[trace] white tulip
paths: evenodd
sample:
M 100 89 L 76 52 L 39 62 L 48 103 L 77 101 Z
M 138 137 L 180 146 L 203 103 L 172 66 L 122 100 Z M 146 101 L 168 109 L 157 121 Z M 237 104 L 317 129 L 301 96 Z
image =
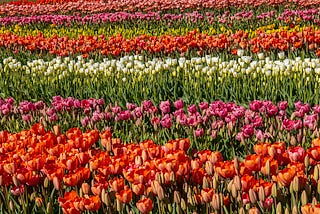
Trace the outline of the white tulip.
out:
M 285 58 L 285 53 L 283 52 L 279 52 L 278 55 L 279 59 L 282 60 Z
M 240 58 L 241 57 L 244 55 L 244 50 L 240 49 L 237 50 L 237 54 Z
M 257 55 L 259 60 L 263 60 L 264 58 L 264 53 L 258 53 Z

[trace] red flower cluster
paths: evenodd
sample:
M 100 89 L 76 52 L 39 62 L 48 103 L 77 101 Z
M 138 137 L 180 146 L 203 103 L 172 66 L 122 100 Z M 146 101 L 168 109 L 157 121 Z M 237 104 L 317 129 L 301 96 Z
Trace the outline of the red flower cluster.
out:
M 142 35 L 132 39 L 127 39 L 119 35 L 107 38 L 102 35 L 98 36 L 84 36 L 80 35 L 77 39 L 71 39 L 68 37 L 60 37 L 55 36 L 50 38 L 46 38 L 42 35 L 34 36 L 19 36 L 9 33 L 0 35 L 0 47 L 8 48 L 17 52 L 22 48 L 28 51 L 47 51 L 51 54 L 66 56 L 72 54 L 77 54 L 81 53 L 85 55 L 89 53 L 97 53 L 105 55 L 119 56 L 120 54 L 149 52 L 147 53 L 163 53 L 165 54 L 177 52 L 182 54 L 190 50 L 195 50 L 201 55 L 204 51 L 227 50 L 236 55 L 238 49 L 243 49 L 254 52 L 278 50 L 279 51 L 300 50 L 304 45 L 308 46 L 310 51 L 316 51 L 317 55 L 320 55 L 320 49 L 317 48 L 320 44 L 320 30 L 315 30 L 311 28 L 307 28 L 301 32 L 294 32 L 285 31 L 269 34 L 259 31 L 256 37 L 248 38 L 248 34 L 241 30 L 229 36 L 224 34 L 208 36 L 210 35 L 201 34 L 196 31 L 190 31 L 186 36 L 177 36 L 167 35 L 159 37 L 153 36 Z

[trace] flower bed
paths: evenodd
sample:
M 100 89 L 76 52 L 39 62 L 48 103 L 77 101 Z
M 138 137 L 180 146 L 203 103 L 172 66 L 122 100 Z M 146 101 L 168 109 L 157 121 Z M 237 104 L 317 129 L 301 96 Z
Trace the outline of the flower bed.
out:
M 124 1 L 96 0 L 20 0 L 0 4 L 0 213 L 197 213 L 319 213 L 320 138 L 319 134 L 320 94 L 319 86 L 320 78 L 320 13 L 318 0 L 293 0 L 287 1 L 249 0 L 177 0 Z
M 34 124 L 31 129 L 16 133 L 12 133 L 5 131 L 0 131 L 1 152 L 6 155 L 1 156 L 2 166 L 0 171 L 2 196 L 2 203 L 13 211 L 36 212 L 42 211 L 55 212 L 61 207 L 64 213 L 80 213 L 81 211 L 126 212 L 130 210 L 134 212 L 148 213 L 153 210 L 159 212 L 221 212 L 261 212 L 274 210 L 278 212 L 282 210 L 309 213 L 313 210 L 319 209 L 316 198 L 318 193 L 320 139 L 313 139 L 311 147 L 305 149 L 300 146 L 292 147 L 286 147 L 285 142 L 265 143 L 259 143 L 254 146 L 255 154 L 250 154 L 242 159 L 224 160 L 221 153 L 217 151 L 203 150 L 198 151 L 189 156 L 186 152 L 190 147 L 190 141 L 186 139 L 169 140 L 164 146 L 159 146 L 149 139 L 139 143 L 122 144 L 120 138 L 112 138 L 111 132 L 107 130 L 100 132 L 96 130 L 90 130 L 83 132 L 78 128 L 71 128 L 62 135 L 58 126 L 54 126 L 54 132 L 48 131 L 40 124 Z

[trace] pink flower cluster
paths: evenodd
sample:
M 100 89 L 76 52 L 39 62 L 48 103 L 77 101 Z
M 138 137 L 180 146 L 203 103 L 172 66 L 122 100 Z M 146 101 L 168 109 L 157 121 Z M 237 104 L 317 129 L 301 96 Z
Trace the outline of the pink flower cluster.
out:
M 8 4 L 0 5 L 0 16 L 26 16 L 35 15 L 62 14 L 66 14 L 76 12 L 86 14 L 109 12 L 114 11 L 131 12 L 142 11 L 146 12 L 151 11 L 162 11 L 176 9 L 183 11 L 189 9 L 199 10 L 201 8 L 208 8 L 212 9 L 217 8 L 226 8 L 233 6 L 238 8 L 245 7 L 249 5 L 255 7 L 266 4 L 270 5 L 289 4 L 293 3 L 298 6 L 303 7 L 310 7 L 319 4 L 318 0 L 241 0 L 223 0 L 219 1 L 215 0 L 181 0 L 177 1 L 173 0 L 152 0 L 148 1 L 136 0 L 135 1 L 129 0 L 119 1 L 109 0 L 92 2 L 81 0 L 81 1 L 52 4 L 24 4 L 20 5 L 14 4 Z
M 249 103 L 249 109 L 231 102 L 226 103 L 221 101 L 207 102 L 202 102 L 197 105 L 196 104 L 186 105 L 183 100 L 178 100 L 173 103 L 169 100 L 161 102 L 158 107 L 150 100 L 143 101 L 140 105 L 127 103 L 125 109 L 116 104 L 111 104 L 106 105 L 103 99 L 94 99 L 94 98 L 79 100 L 71 97 L 67 98 L 63 98 L 59 95 L 52 98 L 51 106 L 47 106 L 44 102 L 40 101 L 34 103 L 27 101 L 23 101 L 16 105 L 14 99 L 8 98 L 4 100 L 0 100 L 0 118 L 21 117 L 24 121 L 32 123 L 44 120 L 50 122 L 61 120 L 68 114 L 72 116 L 74 122 L 80 119 L 81 125 L 92 127 L 100 123 L 110 126 L 118 125 L 133 124 L 139 126 L 148 124 L 156 130 L 161 129 L 174 129 L 177 131 L 187 131 L 197 137 L 206 136 L 211 136 L 214 140 L 220 133 L 227 133 L 228 136 L 242 142 L 246 139 L 251 139 L 261 141 L 277 137 L 280 133 L 284 135 L 290 133 L 296 136 L 297 142 L 302 140 L 302 133 L 308 130 L 314 133 L 318 133 L 319 125 L 320 104 L 311 108 L 309 104 L 300 102 L 294 103 L 294 110 L 292 114 L 288 115 L 288 101 L 280 102 L 276 105 L 269 101 L 256 100 Z
M 101 13 L 95 14 L 90 14 L 83 16 L 79 14 L 73 15 L 60 15 L 52 14 L 28 16 L 11 16 L 0 17 L 0 25 L 4 25 L 16 24 L 20 25 L 44 23 L 48 24 L 65 25 L 70 25 L 73 23 L 78 23 L 85 24 L 92 23 L 94 24 L 119 22 L 131 20 L 143 20 L 150 21 L 148 20 L 159 21 L 192 21 L 190 22 L 207 21 L 211 23 L 216 21 L 222 23 L 231 23 L 236 20 L 239 21 L 243 21 L 257 19 L 267 19 L 276 18 L 280 21 L 285 21 L 289 18 L 290 19 L 300 18 L 303 20 L 319 22 L 319 11 L 317 7 L 312 9 L 300 10 L 290 10 L 288 9 L 276 16 L 276 11 L 264 12 L 255 16 L 252 10 L 239 12 L 233 15 L 228 11 L 227 11 L 221 15 L 215 15 L 214 12 L 207 12 L 203 15 L 197 11 L 190 13 L 170 14 L 170 13 L 161 14 L 161 11 L 155 12 L 150 11 L 146 13 L 138 12 L 129 13 L 127 12 Z

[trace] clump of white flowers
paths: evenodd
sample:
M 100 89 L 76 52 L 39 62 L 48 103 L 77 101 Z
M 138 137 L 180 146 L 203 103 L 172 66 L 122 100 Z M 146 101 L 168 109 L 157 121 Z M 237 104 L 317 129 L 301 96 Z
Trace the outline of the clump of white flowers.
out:
M 220 58 L 215 56 L 207 55 L 203 57 L 195 57 L 188 59 L 184 57 L 159 59 L 161 58 L 146 59 L 144 56 L 138 55 L 125 56 L 117 60 L 104 58 L 102 61 L 95 61 L 92 59 L 84 59 L 81 55 L 75 58 L 65 57 L 66 58 L 57 57 L 50 61 L 46 61 L 39 59 L 27 62 L 23 64 L 12 57 L 5 58 L 0 65 L 1 72 L 18 72 L 24 75 L 31 75 L 39 77 L 44 76 L 49 80 L 61 80 L 70 76 L 88 76 L 99 81 L 99 78 L 107 78 L 111 76 L 116 77 L 127 82 L 130 80 L 129 75 L 134 79 L 153 78 L 153 75 L 167 72 L 174 76 L 182 74 L 186 77 L 193 77 L 197 78 L 205 76 L 210 82 L 214 78 L 222 79 L 229 76 L 240 78 L 241 76 L 256 78 L 261 75 L 266 77 L 273 76 L 281 77 L 288 76 L 296 77 L 298 73 L 306 77 L 312 75 L 320 75 L 320 59 L 307 58 L 303 60 L 299 57 L 292 59 L 285 58 L 283 51 L 278 54 L 279 60 L 272 60 L 268 57 L 264 57 L 263 53 L 258 54 L 257 61 L 250 56 L 244 56 L 242 51 L 238 50 L 238 58 L 234 60 L 224 61 Z

